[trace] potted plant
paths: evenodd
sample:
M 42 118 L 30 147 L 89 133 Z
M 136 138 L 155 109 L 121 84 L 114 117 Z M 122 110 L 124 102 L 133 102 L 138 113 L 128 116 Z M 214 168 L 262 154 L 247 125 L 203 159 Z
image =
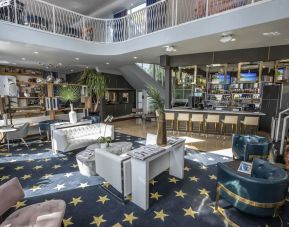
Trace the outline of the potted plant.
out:
M 59 88 L 58 95 L 59 93 L 59 99 L 64 102 L 69 102 L 71 110 L 69 113 L 69 117 L 70 123 L 74 124 L 77 123 L 77 115 L 75 111 L 73 109 L 73 102 L 79 100 L 80 96 L 80 91 L 79 87 L 75 86 L 61 85 Z
M 157 112 L 158 116 L 157 123 L 157 145 L 166 145 L 167 143 L 166 128 L 166 124 L 164 108 L 164 102 L 161 98 L 159 91 L 154 87 L 150 85 L 147 88 L 147 92 L 151 100 L 151 104 L 154 111 Z
M 105 95 L 106 90 L 107 86 L 106 80 L 105 76 L 95 70 L 91 69 L 86 69 L 83 73 L 81 77 L 79 82 L 83 85 L 87 85 L 90 97 L 94 97 L 94 105 L 93 112 L 90 114 L 93 115 L 98 114 L 99 112 L 99 107 Z
M 98 138 L 97 141 L 100 145 L 100 149 L 101 147 L 102 149 L 108 147 L 111 142 L 111 137 L 106 137 L 102 136 Z

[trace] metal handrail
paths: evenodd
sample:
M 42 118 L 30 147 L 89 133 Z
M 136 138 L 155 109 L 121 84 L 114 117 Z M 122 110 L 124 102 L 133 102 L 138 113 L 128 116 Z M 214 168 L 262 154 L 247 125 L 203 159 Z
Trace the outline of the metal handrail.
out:
M 248 5 L 255 4 L 264 0 L 172 0 L 162 0 L 126 16 L 119 18 L 107 19 L 95 18 L 90 16 L 86 16 L 76 12 L 39 0 L 10 0 L 10 4 L 0 8 L 0 21 L 4 21 L 51 33 L 67 36 L 88 41 L 102 43 L 108 43 L 121 42 L 167 28 L 176 26 L 180 24 L 192 21 L 226 11 Z

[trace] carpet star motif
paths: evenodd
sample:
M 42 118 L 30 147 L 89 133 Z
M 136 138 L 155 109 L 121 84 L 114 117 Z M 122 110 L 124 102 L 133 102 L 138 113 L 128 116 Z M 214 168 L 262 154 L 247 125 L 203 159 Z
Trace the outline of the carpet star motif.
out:
M 18 166 L 14 168 L 16 171 L 23 170 L 24 168 L 24 166 Z
M 197 189 L 200 191 L 200 195 L 210 196 L 209 195 L 210 191 L 209 191 L 204 188 L 202 189 Z
M 103 215 L 99 215 L 101 216 L 93 216 L 93 222 L 89 223 L 92 225 L 94 224 L 95 225 L 98 227 L 102 224 L 101 223 L 107 222 L 105 221 L 107 220 L 103 219 Z
M 5 167 L 0 167 L 0 170 L 4 170 Z
M 164 223 L 165 217 L 170 216 L 168 214 L 164 213 L 163 208 L 162 210 L 158 211 L 160 212 L 154 211 L 155 215 L 154 219 L 159 219 L 163 221 Z
M 74 173 L 67 173 L 63 176 L 66 176 L 68 178 L 74 175 L 72 174 Z
M 0 177 L 0 180 L 3 181 L 9 179 L 10 179 L 10 175 L 8 175 Z
M 74 164 L 70 166 L 73 168 L 78 168 L 78 165 L 76 164 Z
M 29 150 L 34 151 L 36 150 L 36 148 L 32 148 Z
M 72 219 L 72 217 L 71 217 L 67 219 L 63 219 L 63 223 L 64 227 L 66 227 L 70 225 L 71 225 L 75 224 L 71 221 Z
M 217 177 L 213 174 L 214 175 L 209 175 L 210 180 L 217 180 Z
M 158 181 L 157 181 L 153 179 L 152 180 L 151 179 L 149 183 L 154 186 Z
M 184 166 L 184 171 L 190 171 L 192 169 L 186 166 L 185 168 Z
M 55 165 L 51 168 L 56 169 L 61 168 L 61 165 Z
M 44 167 L 42 165 L 38 165 L 36 166 L 32 169 L 39 170 L 37 169 L 42 169 Z
M 183 208 L 183 209 L 185 212 L 184 216 L 190 216 L 195 219 L 195 215 L 199 213 L 191 209 L 193 208 L 189 207 L 188 209 Z
M 65 158 L 60 159 L 65 161 L 69 159 L 67 157 L 63 157 Z
M 58 185 L 54 188 L 52 189 L 57 189 L 59 192 L 60 190 L 65 188 L 65 184 L 56 184 Z
M 174 177 L 173 178 L 169 178 L 169 182 L 172 183 L 176 184 L 179 180 Z
M 108 188 L 110 186 L 109 182 L 104 182 L 103 181 L 102 186 Z
M 77 204 L 83 202 L 81 199 L 81 196 L 76 198 L 73 197 L 71 202 L 68 204 L 73 204 L 75 206 L 79 205 Z
M 25 207 L 26 206 L 26 202 L 27 200 L 23 201 L 19 201 L 15 204 L 17 205 L 12 206 L 15 207 L 16 210 L 22 207 Z
M 46 179 L 47 179 L 53 176 L 53 174 L 46 174 L 41 178 Z
M 51 161 L 51 158 L 47 158 L 43 160 L 46 162 Z
M 216 214 L 214 213 L 218 213 L 219 210 L 221 213 L 224 212 L 224 209 L 220 207 L 219 206 L 217 210 L 215 207 L 216 206 L 211 206 L 209 207 L 213 209 L 213 213 Z
M 89 186 L 88 183 L 89 182 L 84 183 L 80 183 L 79 189 L 80 188 L 84 189 L 84 188 Z
M 207 166 L 203 165 L 200 167 L 200 169 L 205 170 L 209 169 L 208 168 Z
M 199 178 L 198 178 L 194 176 L 190 177 L 189 176 L 190 181 L 198 182 Z
M 179 197 L 185 198 L 183 197 L 186 195 L 188 194 L 186 193 L 185 193 L 181 190 L 179 191 L 175 191 L 176 195 L 174 196 Z
M 26 175 L 25 175 L 21 177 L 22 180 L 26 180 L 31 178 L 32 175 L 30 174 Z
M 41 186 L 39 185 L 33 185 L 32 188 L 29 189 L 34 192 L 41 189 Z
M 101 203 L 104 204 L 105 204 L 105 202 L 110 200 L 111 199 L 107 198 L 107 195 L 103 196 L 99 196 L 99 199 L 96 201 Z
M 149 197 L 152 199 L 156 199 L 157 200 L 163 195 L 158 194 L 158 192 L 154 192 L 156 193 L 150 193 L 151 196 Z
M 134 216 L 134 212 L 133 212 L 129 214 L 124 213 L 126 214 L 124 214 L 125 218 L 124 217 L 123 222 L 129 222 L 132 226 L 133 221 L 138 219 L 138 217 Z
M 31 158 L 26 161 L 29 162 L 29 163 L 34 161 L 34 159 L 31 159 Z
M 121 227 L 123 226 L 119 223 L 117 223 L 112 226 L 113 227 Z

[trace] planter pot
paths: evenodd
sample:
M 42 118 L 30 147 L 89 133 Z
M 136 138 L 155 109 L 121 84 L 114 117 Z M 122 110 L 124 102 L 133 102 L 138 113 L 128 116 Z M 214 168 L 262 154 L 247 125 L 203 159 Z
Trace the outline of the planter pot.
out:
M 167 143 L 166 126 L 165 114 L 164 113 L 160 113 L 158 118 L 157 125 L 157 145 L 161 145 L 160 146 L 168 144 Z
M 71 124 L 73 124 L 77 123 L 77 115 L 75 111 L 73 109 L 73 104 L 70 104 L 71 111 L 69 113 L 69 119 Z
M 107 148 L 108 147 L 108 143 L 100 143 L 100 148 L 103 149 Z

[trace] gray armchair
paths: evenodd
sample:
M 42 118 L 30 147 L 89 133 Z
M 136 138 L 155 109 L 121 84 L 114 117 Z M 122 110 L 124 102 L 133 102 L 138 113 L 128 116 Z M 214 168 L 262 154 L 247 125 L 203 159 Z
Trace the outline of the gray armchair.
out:
M 12 140 L 20 140 L 25 144 L 28 149 L 29 149 L 29 148 L 25 140 L 23 139 L 27 136 L 29 128 L 29 123 L 26 123 L 22 125 L 15 131 L 9 132 L 6 134 L 7 142 L 8 146 L 8 150 L 10 145 L 9 141 Z

